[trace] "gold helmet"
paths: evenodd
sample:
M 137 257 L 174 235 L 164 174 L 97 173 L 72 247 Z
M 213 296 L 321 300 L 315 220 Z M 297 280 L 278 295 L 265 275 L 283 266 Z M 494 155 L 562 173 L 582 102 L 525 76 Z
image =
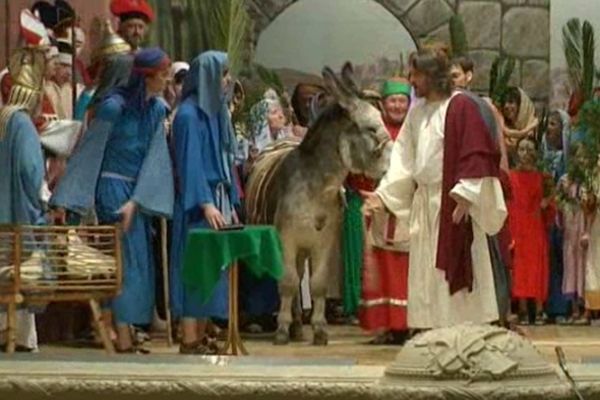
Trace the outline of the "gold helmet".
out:
M 125 54 L 131 52 L 131 46 L 120 36 L 115 32 L 109 19 L 106 19 L 102 24 L 102 37 L 100 43 L 93 52 L 91 58 L 93 64 L 115 54 Z
M 13 83 L 7 105 L 30 106 L 32 101 L 38 97 L 42 90 L 45 65 L 45 56 L 44 51 L 40 49 L 24 48 L 14 52 L 9 62 L 9 70 Z
M 44 49 L 36 48 L 21 48 L 14 52 L 9 61 L 9 71 L 12 81 L 12 85 L 8 100 L 4 108 L 0 109 L 0 140 L 4 137 L 10 118 L 15 111 L 22 110 L 26 110 L 31 111 L 38 102 L 42 91 L 45 66 L 45 58 Z

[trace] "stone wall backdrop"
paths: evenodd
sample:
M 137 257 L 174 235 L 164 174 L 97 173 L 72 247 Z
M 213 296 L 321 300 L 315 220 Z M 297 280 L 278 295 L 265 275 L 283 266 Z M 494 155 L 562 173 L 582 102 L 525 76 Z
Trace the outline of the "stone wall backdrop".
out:
M 471 56 L 476 63 L 477 68 L 474 81 L 474 89 L 479 92 L 487 92 L 489 85 L 489 73 L 494 59 L 500 55 L 509 55 L 516 58 L 517 64 L 512 83 L 520 86 L 538 103 L 547 102 L 550 94 L 550 0 L 373 0 L 380 4 L 396 17 L 408 30 L 418 46 L 433 39 L 449 41 L 448 20 L 456 13 L 462 16 L 465 26 Z M 261 32 L 281 13 L 294 3 L 301 0 L 246 0 L 249 12 L 255 23 L 252 41 L 255 46 Z
M 512 83 L 522 86 L 537 102 L 547 102 L 550 94 L 550 70 L 549 66 L 550 48 L 550 0 L 373 0 L 380 4 L 398 19 L 406 28 L 418 46 L 432 39 L 449 41 L 448 21 L 454 13 L 460 14 L 464 20 L 471 55 L 477 64 L 474 89 L 481 92 L 486 92 L 489 84 L 488 79 L 492 61 L 499 55 L 511 55 L 518 60 Z M 18 16 L 21 8 L 30 6 L 35 0 L 4 0 L 0 5 L 0 69 L 4 66 L 4 58 L 17 43 L 18 33 Z M 255 27 L 251 41 L 255 45 L 261 32 L 281 13 L 294 3 L 301 0 L 245 0 Z M 84 28 L 88 26 L 93 16 L 102 15 L 108 17 L 108 0 L 70 0 L 71 4 L 81 13 Z

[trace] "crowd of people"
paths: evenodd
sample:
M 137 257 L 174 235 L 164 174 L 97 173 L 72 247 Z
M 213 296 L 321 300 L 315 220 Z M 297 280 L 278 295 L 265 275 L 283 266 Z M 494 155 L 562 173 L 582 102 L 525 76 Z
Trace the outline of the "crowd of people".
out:
M 87 42 L 68 2 L 58 0 L 53 4 L 41 0 L 21 14 L 22 43 L 0 75 L 0 164 L 4 172 L 0 178 L 0 224 L 123 224 L 123 289 L 117 297 L 104 305 L 106 319 L 120 353 L 145 353 L 143 331 L 160 319 L 159 263 L 168 261 L 172 315 L 177 320 L 181 354 L 215 354 L 215 322 L 228 319 L 228 278 L 224 273 L 209 300 L 202 305 L 180 277 L 188 230 L 198 227 L 219 228 L 244 221 L 244 186 L 254 161 L 270 144 L 283 138 L 300 142 L 329 99 L 320 84 L 298 84 L 290 97 L 268 87 L 242 120 L 234 117 L 240 112 L 244 88 L 229 72 L 227 53 L 207 50 L 192 60 L 172 61 L 162 49 L 141 47 L 155 13 L 145 1 L 112 0 L 111 11 L 120 20 L 116 33 L 109 20 L 103 24 L 103 36 L 87 64 L 79 57 Z M 479 97 L 468 90 L 476 67 L 468 57 L 452 58 L 445 46 L 429 46 L 411 55 L 407 76 L 387 77 L 376 90 L 364 90 L 360 95 L 378 108 L 394 146 L 388 172 L 380 182 L 350 173 L 343 188 L 345 212 L 335 262 L 341 263 L 332 296 L 341 300 L 345 323 L 357 323 L 374 337 L 371 344 L 402 344 L 413 332 L 463 322 L 515 324 L 588 324 L 597 320 L 600 307 L 600 230 L 595 199 L 600 193 L 590 193 L 579 171 L 585 129 L 576 123 L 579 109 L 554 110 L 542 119 L 525 91 L 510 86 L 501 99 Z M 278 305 L 277 283 L 269 279 L 257 279 L 242 270 L 241 300 L 246 329 L 253 332 L 271 330 Z M 27 308 L 19 311 L 18 346 L 26 352 L 37 348 L 36 319 Z M 169 259 L 161 260 L 159 227 L 161 218 L 169 219 Z

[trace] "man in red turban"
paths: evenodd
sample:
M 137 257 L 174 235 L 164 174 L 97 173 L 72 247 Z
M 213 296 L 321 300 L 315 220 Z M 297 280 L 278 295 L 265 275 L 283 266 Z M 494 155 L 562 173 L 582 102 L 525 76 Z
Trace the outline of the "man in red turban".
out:
M 148 31 L 148 24 L 154 21 L 155 16 L 152 9 L 146 0 L 112 0 L 110 6 L 111 12 L 120 19 L 119 29 L 118 33 L 129 43 L 134 53 L 140 49 Z

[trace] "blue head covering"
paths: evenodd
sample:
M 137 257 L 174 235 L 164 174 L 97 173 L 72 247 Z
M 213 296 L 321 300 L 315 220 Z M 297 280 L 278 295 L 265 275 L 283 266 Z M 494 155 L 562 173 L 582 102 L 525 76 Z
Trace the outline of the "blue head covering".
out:
M 547 132 L 543 134 L 542 143 L 542 147 L 541 145 L 544 160 L 548 162 L 556 181 L 566 172 L 569 150 L 569 143 L 571 130 L 569 114 L 562 110 L 557 110 L 558 115 L 560 116 L 562 129 L 561 134 L 562 149 L 557 149 L 553 148 L 548 141 L 547 136 Z
M 222 142 L 227 152 L 233 154 L 234 148 L 235 138 L 228 107 L 228 94 L 222 89 L 222 80 L 224 71 L 227 69 L 228 57 L 226 53 L 218 51 L 209 51 L 202 53 L 193 60 L 183 85 L 182 94 L 182 100 L 194 95 L 200 110 L 209 118 L 219 118 L 219 126 L 222 128 L 221 135 Z
M 136 54 L 134 60 L 132 73 L 126 86 L 116 88 L 111 91 L 109 95 L 118 94 L 122 96 L 125 101 L 126 107 L 131 109 L 144 110 L 146 103 L 146 92 L 145 77 L 149 74 L 162 68 L 170 63 L 170 61 L 166 53 L 161 48 L 150 48 L 143 49 Z
M 182 95 L 184 99 L 192 95 L 197 95 L 199 108 L 209 117 L 215 117 L 226 105 L 226 96 L 222 88 L 222 79 L 224 70 L 227 68 L 228 58 L 226 53 L 215 51 L 208 51 L 201 54 L 193 60 L 183 86 Z

